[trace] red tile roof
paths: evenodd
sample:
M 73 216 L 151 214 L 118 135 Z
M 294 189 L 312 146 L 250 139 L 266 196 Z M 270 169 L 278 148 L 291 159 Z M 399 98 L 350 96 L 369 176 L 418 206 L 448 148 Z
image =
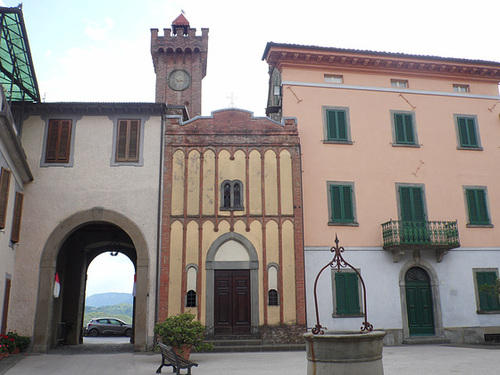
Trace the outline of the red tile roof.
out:
M 185 18 L 184 14 L 181 13 L 177 18 L 173 21 L 172 26 L 189 26 L 189 21 Z

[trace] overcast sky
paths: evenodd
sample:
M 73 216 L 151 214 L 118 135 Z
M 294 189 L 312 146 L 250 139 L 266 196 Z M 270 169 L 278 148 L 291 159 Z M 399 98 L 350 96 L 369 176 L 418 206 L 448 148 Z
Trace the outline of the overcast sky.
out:
M 150 49 L 150 28 L 158 28 L 161 34 L 183 10 L 191 26 L 201 35 L 201 28 L 210 28 L 207 75 L 203 82 L 203 115 L 210 115 L 211 111 L 229 107 L 232 101 L 236 107 L 253 111 L 256 116 L 262 116 L 266 105 L 268 76 L 266 63 L 261 59 L 267 42 L 287 43 L 485 60 L 500 62 L 500 51 L 498 39 L 500 32 L 500 0 L 423 0 L 413 1 L 391 0 L 310 0 L 296 3 L 289 0 L 256 0 L 249 2 L 222 0 L 142 0 L 138 1 L 116 0 L 23 0 L 23 11 L 40 91 L 45 101 L 122 102 L 153 102 L 155 80 Z M 124 280 L 122 290 L 108 290 L 112 284 L 107 279 L 99 283 L 104 289 L 93 289 L 91 294 L 104 291 L 130 291 L 131 287 Z M 0 0 L 3 6 L 16 7 L 21 0 Z M 108 276 L 110 267 L 105 267 L 94 275 Z M 109 254 L 103 254 L 104 259 L 111 260 Z

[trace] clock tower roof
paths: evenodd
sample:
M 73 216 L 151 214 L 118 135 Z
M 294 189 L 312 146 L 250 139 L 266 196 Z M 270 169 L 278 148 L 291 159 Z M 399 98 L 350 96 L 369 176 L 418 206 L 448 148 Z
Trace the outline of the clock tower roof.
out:
M 189 28 L 189 22 L 185 17 L 183 13 L 182 13 L 172 22 L 172 26 L 188 26 Z

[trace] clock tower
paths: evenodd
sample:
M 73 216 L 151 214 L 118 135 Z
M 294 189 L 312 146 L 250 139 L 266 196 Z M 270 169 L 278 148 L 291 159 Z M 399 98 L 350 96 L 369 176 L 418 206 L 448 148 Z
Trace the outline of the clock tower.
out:
M 190 118 L 201 115 L 202 80 L 206 74 L 208 42 L 208 28 L 201 28 L 202 35 L 197 37 L 195 28 L 191 28 L 187 19 L 181 14 L 172 22 L 172 28 L 164 29 L 164 36 L 158 36 L 158 29 L 151 29 L 151 51 L 156 77 L 156 102 L 162 102 L 172 106 L 186 106 Z

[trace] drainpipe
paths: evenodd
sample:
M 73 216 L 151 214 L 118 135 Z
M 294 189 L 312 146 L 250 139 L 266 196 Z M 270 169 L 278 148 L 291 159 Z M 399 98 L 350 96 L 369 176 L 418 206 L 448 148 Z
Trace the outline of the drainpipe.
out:
M 165 144 L 164 146 L 165 132 L 165 111 L 162 111 L 161 116 L 161 126 L 160 149 L 159 177 L 158 185 L 159 189 L 158 198 L 157 229 L 157 237 L 156 280 L 155 303 L 155 323 L 158 322 L 159 316 L 159 297 L 161 262 L 161 244 L 162 246 L 161 238 L 162 218 L 163 184 L 163 166 L 164 152 Z M 164 108 L 165 104 L 161 107 Z

